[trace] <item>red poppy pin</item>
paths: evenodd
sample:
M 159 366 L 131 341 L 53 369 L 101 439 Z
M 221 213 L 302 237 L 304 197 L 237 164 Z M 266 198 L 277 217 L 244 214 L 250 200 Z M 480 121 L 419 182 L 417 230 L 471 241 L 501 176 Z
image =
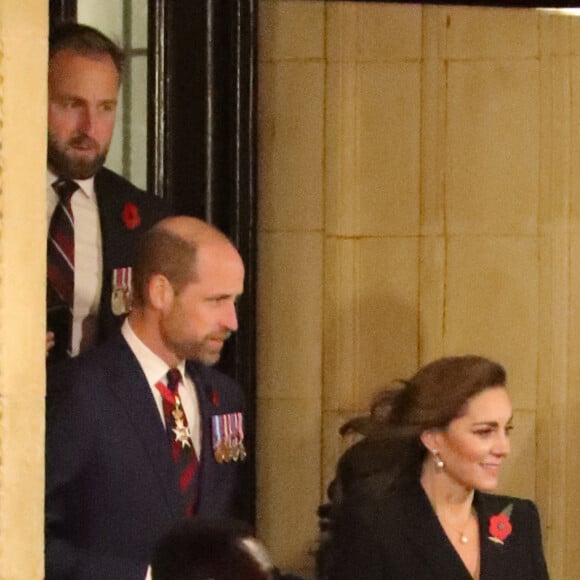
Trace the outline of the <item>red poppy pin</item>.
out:
M 141 218 L 137 206 L 134 204 L 129 202 L 125 204 L 123 209 L 122 216 L 123 222 L 127 229 L 131 230 L 137 228 L 141 222 Z
M 212 395 L 211 397 L 214 407 L 218 407 L 220 403 L 219 393 L 214 389 L 212 389 Z
M 489 539 L 494 542 L 503 545 L 505 541 L 512 531 L 512 526 L 509 518 L 513 508 L 513 504 L 508 504 L 499 514 L 490 516 L 489 527 L 489 532 L 490 534 Z

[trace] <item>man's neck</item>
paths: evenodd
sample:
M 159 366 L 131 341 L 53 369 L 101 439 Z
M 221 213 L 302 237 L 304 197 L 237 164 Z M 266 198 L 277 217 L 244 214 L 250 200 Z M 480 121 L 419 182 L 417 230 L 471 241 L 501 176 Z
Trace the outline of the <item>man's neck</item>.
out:
M 139 309 L 132 309 L 128 316 L 128 322 L 132 330 L 142 343 L 157 356 L 163 360 L 168 366 L 175 367 L 183 360 L 165 346 L 162 340 L 161 335 L 158 329 L 158 321 L 149 314 Z

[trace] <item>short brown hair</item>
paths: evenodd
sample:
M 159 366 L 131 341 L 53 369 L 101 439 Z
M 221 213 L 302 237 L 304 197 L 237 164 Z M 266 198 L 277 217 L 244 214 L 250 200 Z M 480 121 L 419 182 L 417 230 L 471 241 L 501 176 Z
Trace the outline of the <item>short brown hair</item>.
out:
M 133 273 L 133 301 L 135 305 L 142 306 L 147 305 L 147 286 L 153 275 L 161 274 L 168 279 L 176 293 L 180 292 L 185 285 L 196 280 L 196 268 L 197 246 L 194 242 L 186 240 L 162 227 L 155 226 L 141 236 Z
M 123 50 L 115 43 L 105 35 L 96 29 L 86 25 L 70 22 L 55 26 L 51 31 L 49 38 L 49 59 L 53 57 L 58 51 L 67 50 L 84 56 L 103 55 L 107 54 L 111 57 L 120 76 L 122 75 L 123 68 L 125 57 Z

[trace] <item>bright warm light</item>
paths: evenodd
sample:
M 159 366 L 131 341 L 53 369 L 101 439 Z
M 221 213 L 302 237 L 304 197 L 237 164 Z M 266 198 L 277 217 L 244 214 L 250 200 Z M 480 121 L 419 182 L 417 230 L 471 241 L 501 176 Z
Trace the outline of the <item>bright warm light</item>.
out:
M 566 15 L 576 16 L 580 16 L 580 8 L 542 8 L 538 9 L 547 12 L 551 12 Z

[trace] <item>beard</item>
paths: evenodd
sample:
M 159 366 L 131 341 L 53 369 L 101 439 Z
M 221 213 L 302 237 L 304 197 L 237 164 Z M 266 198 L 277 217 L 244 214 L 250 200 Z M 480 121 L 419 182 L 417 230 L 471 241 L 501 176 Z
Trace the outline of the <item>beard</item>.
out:
M 48 135 L 47 158 L 48 165 L 57 176 L 72 179 L 87 179 L 93 177 L 96 173 L 104 165 L 108 151 L 108 147 L 100 153 L 95 154 L 93 158 L 75 156 L 69 149 L 76 146 L 90 145 L 94 146 L 98 145 L 95 141 L 83 134 L 76 134 L 67 142 L 63 146 L 49 131 Z
M 221 355 L 222 347 L 217 348 L 209 343 L 205 338 L 200 340 L 191 340 L 187 341 L 183 340 L 169 340 L 170 349 L 181 359 L 198 361 L 205 365 L 211 366 L 215 364 L 219 361 Z
M 209 366 L 216 364 L 220 358 L 224 343 L 233 334 L 227 330 L 217 330 L 199 338 L 192 338 L 183 332 L 181 313 L 174 311 L 164 322 L 161 331 L 162 339 L 166 348 L 175 354 L 179 359 L 192 360 L 197 361 Z

